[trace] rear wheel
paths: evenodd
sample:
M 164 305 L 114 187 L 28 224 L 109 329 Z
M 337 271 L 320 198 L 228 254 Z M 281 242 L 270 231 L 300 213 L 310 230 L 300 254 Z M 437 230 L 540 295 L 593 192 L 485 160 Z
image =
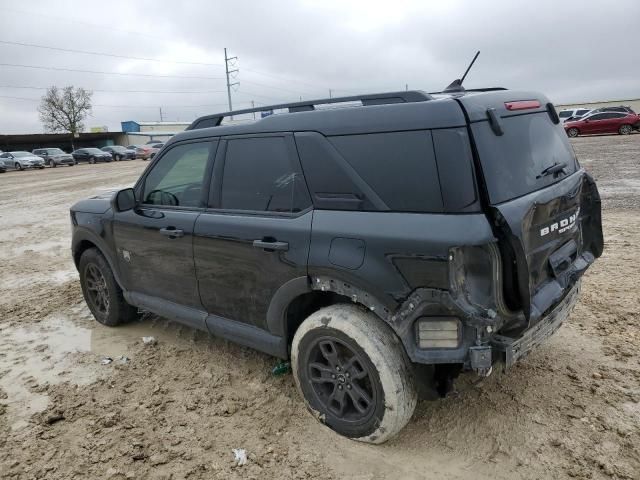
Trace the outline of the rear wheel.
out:
M 83 252 L 79 264 L 81 286 L 86 303 L 97 321 L 102 324 L 109 326 L 115 326 L 138 318 L 137 309 L 126 302 L 121 288 L 117 283 L 109 265 L 103 255 L 95 248 L 91 248 Z
M 94 157 L 90 157 L 89 162 L 91 164 L 95 164 L 96 162 L 96 158 Z
M 572 138 L 574 138 L 578 136 L 579 134 L 579 130 L 576 128 L 571 128 L 567 130 L 567 135 Z
M 621 125 L 618 130 L 619 134 L 624 135 L 629 135 L 631 132 L 632 134 L 632 129 L 631 125 L 624 124 L 626 125 Z
M 296 332 L 292 344 L 291 363 L 295 380 L 308 408 L 316 418 L 341 435 L 360 441 L 371 443 L 382 443 L 398 433 L 411 418 L 417 402 L 417 392 L 410 363 L 399 340 L 390 327 L 373 314 L 355 305 L 341 304 L 322 308 L 306 319 Z

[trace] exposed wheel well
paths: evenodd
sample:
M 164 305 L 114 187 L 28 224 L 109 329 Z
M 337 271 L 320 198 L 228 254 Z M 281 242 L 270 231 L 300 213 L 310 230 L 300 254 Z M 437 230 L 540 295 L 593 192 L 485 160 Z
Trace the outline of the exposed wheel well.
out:
M 73 252 L 74 264 L 78 267 L 81 257 L 84 252 L 90 248 L 98 248 L 94 243 L 88 240 L 82 240 L 75 248 Z
M 295 298 L 289 305 L 286 312 L 286 333 L 287 343 L 290 345 L 297 329 L 307 317 L 316 311 L 327 306 L 341 303 L 345 303 L 349 304 L 354 303 L 347 297 L 333 292 L 319 291 L 311 291 Z

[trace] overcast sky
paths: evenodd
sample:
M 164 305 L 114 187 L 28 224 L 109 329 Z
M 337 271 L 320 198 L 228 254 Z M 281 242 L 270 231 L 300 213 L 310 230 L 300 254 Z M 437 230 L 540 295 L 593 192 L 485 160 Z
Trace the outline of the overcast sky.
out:
M 43 132 L 37 113 L 38 100 L 48 86 L 80 86 L 94 91 L 92 116 L 86 121 L 87 127 L 105 125 L 117 131 L 122 120 L 158 120 L 160 106 L 165 120 L 191 121 L 198 115 L 226 110 L 223 47 L 238 58 L 238 74 L 232 96 L 235 108 L 248 107 L 253 99 L 257 105 L 327 96 L 332 88 L 334 96 L 409 88 L 431 91 L 441 89 L 461 74 L 477 49 L 482 52 L 464 84 L 468 87 L 500 86 L 544 91 L 556 103 L 640 98 L 640 0 L 619 0 L 614 3 L 582 1 L 401 1 L 348 0 L 250 1 L 194 1 L 134 0 L 109 2 L 1 0 L 0 9 L 0 134 Z M 13 42 L 115 55 L 92 55 L 1 43 Z M 118 75 L 14 67 L 6 64 L 106 72 Z M 149 61 L 122 57 L 140 57 L 161 60 Z

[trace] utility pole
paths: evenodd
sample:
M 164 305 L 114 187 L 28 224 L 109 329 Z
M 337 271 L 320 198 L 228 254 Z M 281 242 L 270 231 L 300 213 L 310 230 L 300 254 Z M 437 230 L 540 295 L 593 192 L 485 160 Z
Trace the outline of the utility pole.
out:
M 256 108 L 255 107 L 255 102 L 253 100 L 251 101 L 252 109 Z M 253 115 L 253 120 L 257 119 L 256 118 L 256 115 L 254 110 Z
M 408 83 L 406 83 L 405 86 L 405 91 L 408 91 Z
M 239 71 L 237 68 L 233 70 L 229 70 L 229 61 L 237 60 L 237 56 L 231 57 L 227 57 L 227 49 L 225 46 L 224 50 L 225 62 L 226 77 L 227 85 L 228 101 L 229 111 L 233 110 L 232 106 L 231 93 L 231 87 L 240 83 L 236 82 L 230 83 L 230 74 L 235 73 Z M 230 118 L 233 120 L 233 117 Z
M 332 96 L 332 89 L 329 89 L 329 97 L 331 100 Z
M 163 122 L 163 118 L 162 109 L 163 108 L 159 107 L 160 121 Z

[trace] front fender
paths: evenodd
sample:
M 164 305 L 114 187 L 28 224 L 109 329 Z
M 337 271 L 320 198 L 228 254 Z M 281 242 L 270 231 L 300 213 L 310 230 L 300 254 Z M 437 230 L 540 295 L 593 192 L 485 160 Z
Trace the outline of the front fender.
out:
M 116 251 L 111 236 L 106 230 L 103 219 L 99 219 L 100 221 L 87 224 L 79 224 L 75 226 L 72 236 L 72 254 L 77 269 L 82 252 L 92 245 L 99 249 L 107 261 L 119 286 L 125 291 L 127 287 L 123 284 L 122 277 L 119 270 L 116 255 Z M 76 217 L 86 215 L 91 215 L 76 213 Z

